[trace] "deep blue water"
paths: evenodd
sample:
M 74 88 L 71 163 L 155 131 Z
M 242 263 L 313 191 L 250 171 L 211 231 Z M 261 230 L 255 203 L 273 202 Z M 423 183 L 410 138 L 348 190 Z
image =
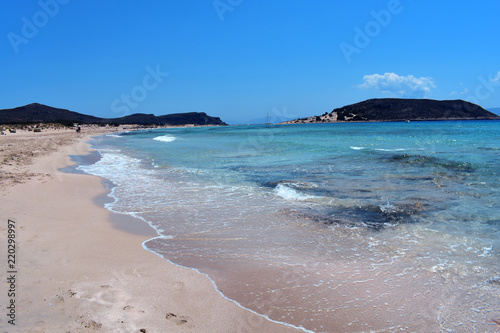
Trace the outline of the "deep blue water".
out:
M 445 121 L 435 122 L 284 125 L 178 128 L 137 131 L 99 137 L 91 143 L 103 157 L 96 164 L 80 167 L 86 172 L 102 176 L 115 184 L 110 195 L 115 199 L 108 209 L 142 218 L 156 228 L 160 236 L 144 243 L 146 248 L 177 264 L 197 269 L 212 279 L 225 296 L 272 319 L 314 331 L 442 331 L 495 330 L 491 320 L 500 316 L 499 296 L 500 280 L 500 121 Z

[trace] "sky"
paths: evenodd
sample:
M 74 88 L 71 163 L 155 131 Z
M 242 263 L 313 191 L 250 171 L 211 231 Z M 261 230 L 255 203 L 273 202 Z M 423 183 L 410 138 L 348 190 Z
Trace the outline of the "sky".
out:
M 462 99 L 478 104 L 485 108 L 500 108 L 500 2 L 496 0 L 469 1 L 383 0 L 336 1 L 332 0 L 151 0 L 147 1 L 89 0 L 18 0 L 0 2 L 0 109 L 20 106 L 35 102 L 101 117 L 112 118 L 135 113 L 150 113 L 158 115 L 187 112 L 205 112 L 230 124 L 257 122 L 268 117 L 272 123 L 284 117 L 293 118 L 320 115 L 333 109 L 372 98 L 395 97 L 405 98 Z

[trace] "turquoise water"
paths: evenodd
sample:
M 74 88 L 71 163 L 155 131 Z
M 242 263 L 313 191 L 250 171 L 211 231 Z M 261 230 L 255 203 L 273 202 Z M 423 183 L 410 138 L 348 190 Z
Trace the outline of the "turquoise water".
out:
M 494 319 L 500 317 L 500 209 L 500 122 L 494 121 L 438 122 L 284 125 L 182 128 L 137 131 L 99 137 L 92 144 L 103 156 L 96 164 L 80 167 L 86 172 L 102 176 L 115 184 L 110 194 L 115 200 L 108 209 L 142 218 L 156 228 L 160 236 L 144 243 L 145 248 L 179 265 L 194 268 L 208 276 L 224 296 L 270 319 L 317 332 L 408 331 L 495 331 Z M 258 323 L 243 323 L 239 331 L 258 331 Z

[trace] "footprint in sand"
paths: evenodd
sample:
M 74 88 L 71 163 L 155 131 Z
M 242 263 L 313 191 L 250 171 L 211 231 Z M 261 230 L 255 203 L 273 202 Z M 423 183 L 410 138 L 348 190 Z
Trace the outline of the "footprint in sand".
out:
M 89 321 L 85 323 L 81 323 L 83 324 L 85 328 L 89 328 L 91 329 L 98 330 L 102 328 L 102 324 L 100 323 L 98 323 L 93 320 L 89 320 Z
M 166 319 L 174 322 L 178 325 L 182 325 L 188 323 L 188 321 L 191 319 L 187 316 L 178 316 L 175 314 L 171 313 L 167 313 L 166 315 Z
M 128 312 L 132 311 L 133 307 L 128 305 L 124 307 L 123 310 Z
M 185 284 L 182 282 L 175 282 L 173 285 L 173 286 L 175 290 L 175 291 L 179 291 L 185 288 Z

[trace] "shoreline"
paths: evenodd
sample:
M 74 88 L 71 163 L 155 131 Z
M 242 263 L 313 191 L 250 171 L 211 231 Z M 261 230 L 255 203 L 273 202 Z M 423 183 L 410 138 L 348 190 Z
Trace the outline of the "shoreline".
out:
M 333 124 L 356 123 L 383 123 L 390 122 L 388 123 L 397 122 L 403 122 L 401 123 L 410 122 L 435 122 L 458 121 L 500 121 L 500 119 L 496 118 L 430 118 L 428 119 L 400 119 L 374 120 L 336 121 L 300 121 L 304 119 L 300 119 L 282 122 L 271 124 L 274 125 L 290 125 L 313 124 Z
M 92 152 L 85 141 L 99 133 L 85 133 L 69 145 L 60 144 L 55 148 L 32 158 L 30 166 L 22 164 L 2 165 L 2 172 L 8 172 L 16 177 L 14 184 L 4 184 L 1 199 L 2 224 L 0 230 L 2 248 L 7 248 L 7 219 L 15 221 L 17 252 L 16 270 L 17 274 L 15 300 L 15 328 L 21 332 L 44 332 L 68 330 L 79 332 L 110 331 L 119 332 L 217 332 L 296 332 L 301 330 L 270 321 L 239 306 L 234 302 L 224 298 L 213 286 L 209 279 L 193 270 L 177 266 L 144 249 L 142 243 L 151 238 L 152 234 L 144 229 L 148 226 L 140 220 L 110 212 L 99 203 L 108 195 L 100 177 L 85 174 L 65 173 L 58 170 L 75 164 L 68 155 L 84 155 Z M 8 323 L 9 318 L 4 313 L 0 318 L 0 332 L 10 331 L 13 326 Z M 9 301 L 6 283 L 1 285 L 0 292 L 2 304 Z M 6 249 L 1 261 L 7 262 Z M 49 132 L 46 139 L 55 140 Z

